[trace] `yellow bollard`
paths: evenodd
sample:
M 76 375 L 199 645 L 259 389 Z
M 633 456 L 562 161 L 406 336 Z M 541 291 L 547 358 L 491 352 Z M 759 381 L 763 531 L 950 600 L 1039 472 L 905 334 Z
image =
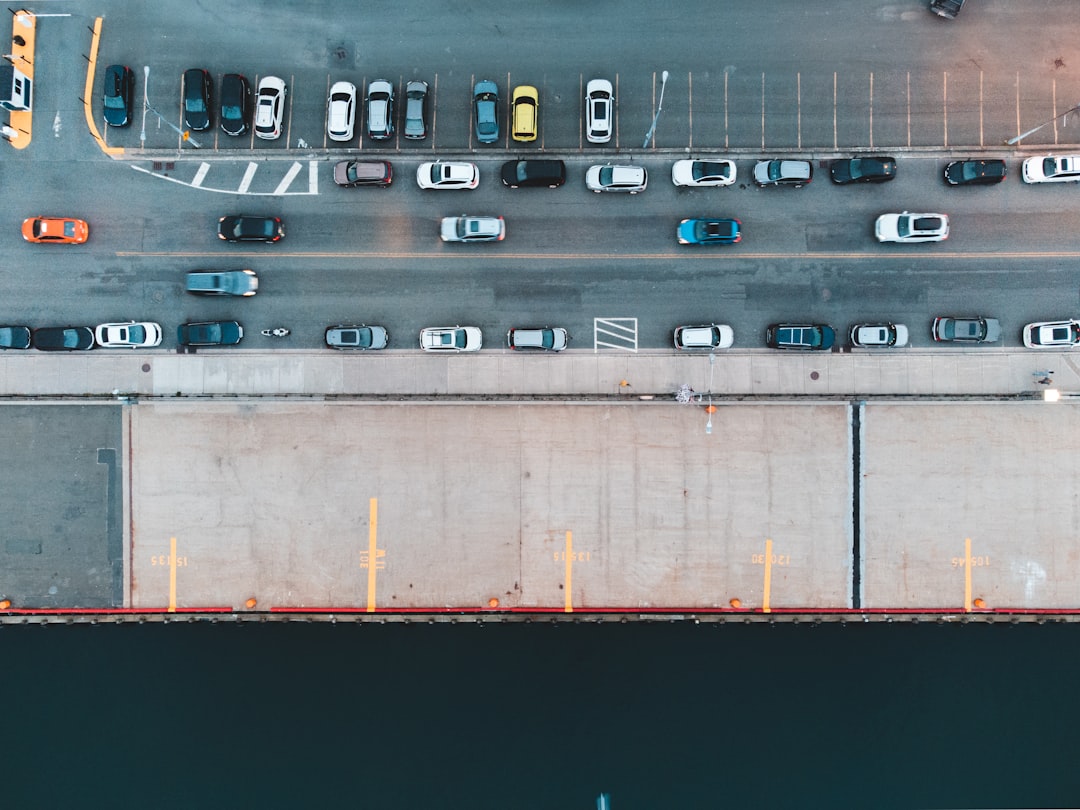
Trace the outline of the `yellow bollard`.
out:
M 737 609 L 741 608 L 741 600 L 738 598 L 732 598 L 729 603 L 732 608 Z
M 499 605 L 499 600 L 493 597 L 488 600 L 488 608 L 497 608 Z
M 246 608 L 251 609 L 255 608 L 257 604 L 257 600 L 254 598 L 248 598 L 245 603 Z
M 0 610 L 7 610 L 11 605 L 11 601 L 6 599 L 0 601 Z

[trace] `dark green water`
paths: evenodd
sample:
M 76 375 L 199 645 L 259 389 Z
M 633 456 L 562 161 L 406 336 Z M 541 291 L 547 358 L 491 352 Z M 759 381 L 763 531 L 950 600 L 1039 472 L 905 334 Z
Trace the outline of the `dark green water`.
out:
M 685 808 L 1038 807 L 1080 805 L 1080 626 L 798 625 L 272 625 L 0 627 L 4 699 L 0 722 L 0 808 L 333 807 L 426 810 L 593 810 L 600 791 L 610 793 L 612 810 Z

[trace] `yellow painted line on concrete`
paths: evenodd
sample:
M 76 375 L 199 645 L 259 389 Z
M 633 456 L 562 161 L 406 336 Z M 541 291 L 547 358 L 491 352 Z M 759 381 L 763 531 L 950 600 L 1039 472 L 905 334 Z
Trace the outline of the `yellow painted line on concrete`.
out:
M 564 612 L 568 613 L 573 612 L 572 601 L 572 583 L 573 551 L 572 532 L 567 530 L 566 535 L 565 560 L 565 593 Z
M 971 549 L 971 538 L 965 538 L 965 583 L 964 606 L 965 612 L 971 612 L 972 608 L 972 593 L 971 570 L 972 566 Z
M 122 148 L 108 146 L 99 131 L 93 115 L 92 105 L 93 91 L 103 18 L 97 17 L 95 21 L 83 97 L 84 111 L 89 132 L 98 144 L 100 149 L 107 155 L 122 155 L 126 151 Z
M 15 68 L 24 74 L 33 82 L 36 38 L 36 16 L 29 11 L 19 10 L 13 14 L 11 51 L 12 63 Z M 25 149 L 32 141 L 32 111 L 19 111 L 10 111 L 9 123 L 15 134 L 9 141 L 14 149 Z M 16 37 L 22 38 L 23 44 L 18 44 Z M 33 96 L 38 95 L 35 89 Z
M 169 597 L 168 612 L 172 613 L 176 613 L 176 566 L 177 562 L 176 549 L 176 537 L 170 538 L 169 573 Z
M 763 594 L 763 613 L 771 613 L 770 601 L 771 595 L 771 573 L 772 543 L 772 539 L 766 539 L 765 554 L 765 564 Z
M 510 260 L 551 261 L 576 261 L 677 260 L 681 262 L 709 261 L 713 262 L 752 260 L 851 260 L 879 262 L 883 260 L 896 259 L 908 262 L 932 262 L 943 263 L 956 259 L 1010 259 L 1080 258 L 1080 250 L 1072 251 L 940 253 L 905 256 L 896 254 L 854 253 L 742 253 L 735 255 L 717 256 L 699 252 L 693 254 L 669 253 L 511 253 L 496 251 L 467 255 L 461 252 L 363 251 L 332 252 L 328 251 L 284 252 L 275 250 L 272 256 L 284 258 L 396 259 L 407 260 L 424 259 L 457 260 L 474 264 L 479 262 L 500 263 Z M 115 256 L 123 257 L 219 258 L 221 253 L 204 251 L 116 251 Z M 229 251 L 230 256 L 268 258 L 271 254 L 260 251 Z M 1015 272 L 1015 266 L 996 271 L 980 268 L 985 272 Z
M 377 562 L 377 498 L 370 498 L 370 505 L 368 557 L 367 612 L 372 613 L 376 611 L 376 582 L 377 576 L 376 572 Z

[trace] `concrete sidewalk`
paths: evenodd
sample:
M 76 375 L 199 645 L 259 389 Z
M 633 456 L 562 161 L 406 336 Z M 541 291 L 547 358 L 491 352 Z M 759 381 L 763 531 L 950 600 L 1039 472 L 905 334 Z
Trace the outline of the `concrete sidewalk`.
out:
M 196 354 L 149 352 L 136 354 L 104 350 L 66 355 L 8 352 L 0 356 L 0 396 L 9 398 L 64 396 L 239 396 L 296 395 L 448 397 L 671 397 L 685 384 L 697 393 L 722 397 L 1040 397 L 1043 390 L 1080 391 L 1080 355 L 1019 349 L 953 350 L 903 350 L 886 353 L 854 352 L 791 354 L 765 350 L 733 351 L 694 355 L 663 350 L 632 353 L 568 351 L 556 355 L 520 354 L 506 350 L 445 357 L 406 351 L 348 354 L 325 351 L 289 351 L 204 350 Z M 1048 370 L 1054 372 L 1049 386 L 1038 383 Z

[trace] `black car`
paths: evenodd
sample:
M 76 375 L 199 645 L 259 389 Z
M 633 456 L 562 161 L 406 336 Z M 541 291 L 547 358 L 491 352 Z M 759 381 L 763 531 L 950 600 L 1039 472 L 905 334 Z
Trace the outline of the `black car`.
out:
M 895 178 L 897 170 L 896 162 L 893 157 L 881 156 L 872 156 L 868 157 L 836 160 L 830 164 L 830 175 L 833 182 L 839 184 L 862 183 L 878 183 L 890 181 Z
M 249 130 L 250 108 L 250 87 L 246 78 L 239 74 L 227 74 L 222 77 L 220 96 L 220 129 L 228 135 L 237 136 L 245 134 Z
M 949 185 L 986 185 L 999 183 L 1005 179 L 1007 171 L 1005 160 L 997 159 L 972 159 L 952 162 L 947 165 L 944 172 L 944 178 Z
M 511 188 L 526 187 L 545 187 L 555 188 L 564 184 L 566 179 L 566 171 L 564 162 L 560 160 L 517 160 L 504 163 L 501 170 L 501 177 L 503 184 Z
M 45 351 L 65 351 L 88 350 L 93 348 L 95 344 L 93 330 L 88 327 L 51 327 L 35 329 L 32 334 L 32 341 L 34 348 Z
M 132 117 L 134 86 L 134 73 L 129 67 L 122 65 L 111 65 L 106 68 L 104 75 L 104 117 L 107 124 L 114 127 L 124 127 L 129 125 Z
M 189 69 L 183 73 L 183 98 L 184 120 L 185 126 L 192 130 L 201 131 L 209 129 L 212 124 L 212 109 L 213 81 L 208 71 L 201 69 Z
M 180 345 L 198 346 L 235 345 L 239 343 L 243 336 L 243 328 L 237 321 L 219 321 L 217 322 L 198 322 L 182 324 L 177 328 L 177 338 Z
M 257 241 L 268 242 L 278 242 L 284 235 L 283 221 L 277 217 L 238 215 L 220 217 L 218 227 L 218 235 L 220 239 L 231 242 Z
M 0 326 L 0 349 L 28 349 L 31 344 L 31 330 L 25 326 Z

